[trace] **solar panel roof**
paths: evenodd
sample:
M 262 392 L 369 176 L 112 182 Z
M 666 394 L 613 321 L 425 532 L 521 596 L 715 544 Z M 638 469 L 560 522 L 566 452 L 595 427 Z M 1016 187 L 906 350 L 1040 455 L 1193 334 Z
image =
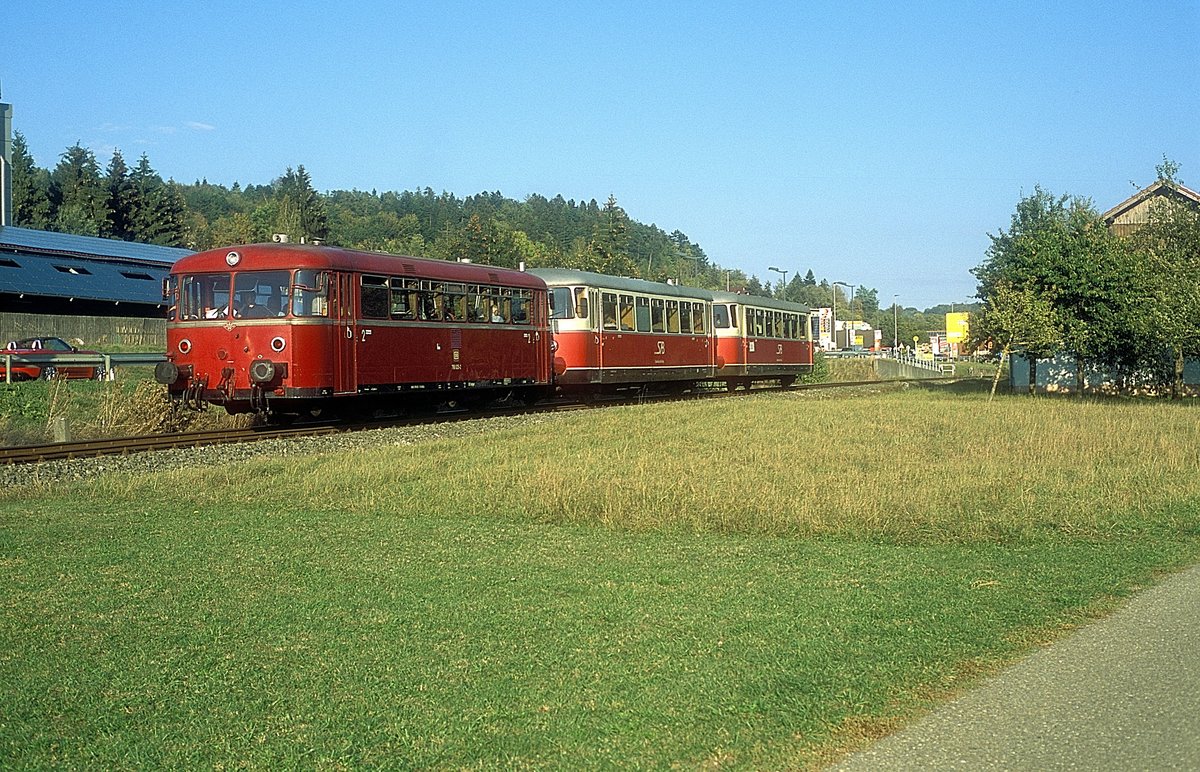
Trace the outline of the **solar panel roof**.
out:
M 12 227 L 0 227 L 0 294 L 11 294 L 133 303 L 157 304 L 162 302 L 162 281 L 175 261 L 192 252 L 188 250 Z
M 94 237 L 74 235 L 9 226 L 2 226 L 0 230 L 0 250 L 8 251 L 25 249 L 62 254 L 156 262 L 170 265 L 180 258 L 192 253 L 190 250 Z

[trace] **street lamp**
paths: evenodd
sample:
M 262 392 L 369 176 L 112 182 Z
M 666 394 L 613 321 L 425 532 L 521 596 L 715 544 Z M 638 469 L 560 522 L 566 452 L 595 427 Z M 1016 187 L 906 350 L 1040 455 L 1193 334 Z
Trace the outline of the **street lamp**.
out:
M 779 273 L 783 275 L 783 285 L 782 296 L 785 301 L 787 298 L 787 274 L 790 272 L 773 266 L 769 266 L 767 270 Z
M 898 294 L 893 294 L 894 327 L 893 352 L 894 357 L 898 358 L 898 304 L 897 302 Z
M 833 349 L 838 350 L 836 332 L 836 294 L 837 296 L 836 286 L 842 286 L 851 289 L 852 294 L 854 285 L 843 282 L 833 282 L 833 303 L 831 313 L 831 332 L 833 343 Z

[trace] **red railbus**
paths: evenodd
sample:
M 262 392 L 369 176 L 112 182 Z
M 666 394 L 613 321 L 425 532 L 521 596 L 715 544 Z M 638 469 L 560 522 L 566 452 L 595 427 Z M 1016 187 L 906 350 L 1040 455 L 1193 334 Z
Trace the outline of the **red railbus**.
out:
M 493 267 L 308 245 L 258 244 L 212 250 L 184 257 L 174 265 L 163 289 L 169 302 L 167 361 L 159 365 L 155 374 L 176 400 L 223 405 L 230 413 L 255 411 L 275 415 L 297 415 L 331 411 L 347 415 L 457 401 L 470 402 L 511 396 L 533 401 L 552 386 L 546 283 L 529 273 Z

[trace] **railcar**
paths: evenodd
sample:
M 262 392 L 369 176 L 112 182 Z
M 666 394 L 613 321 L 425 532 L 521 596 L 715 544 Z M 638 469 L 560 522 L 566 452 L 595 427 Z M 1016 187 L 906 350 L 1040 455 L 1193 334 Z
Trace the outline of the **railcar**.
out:
M 713 324 L 717 359 L 720 366 L 715 378 L 724 381 L 728 389 L 748 388 L 755 383 L 777 383 L 784 387 L 790 386 L 798 376 L 811 372 L 814 362 L 809 310 L 806 306 L 770 298 L 734 294 L 726 292 L 713 292 Z
M 208 251 L 181 258 L 173 267 L 163 289 L 168 300 L 167 361 L 157 366 L 156 377 L 177 401 L 219 404 L 231 413 L 258 412 L 276 416 L 315 414 L 326 411 L 343 415 L 512 396 L 533 401 L 552 385 L 546 283 L 529 273 L 492 267 L 308 245 L 256 244 Z
M 551 305 L 550 314 L 555 346 L 554 367 L 560 391 L 586 393 L 616 391 L 649 386 L 678 391 L 711 378 L 714 366 L 714 349 L 711 328 L 712 293 L 706 290 L 565 269 L 536 269 L 529 271 L 546 282 Z

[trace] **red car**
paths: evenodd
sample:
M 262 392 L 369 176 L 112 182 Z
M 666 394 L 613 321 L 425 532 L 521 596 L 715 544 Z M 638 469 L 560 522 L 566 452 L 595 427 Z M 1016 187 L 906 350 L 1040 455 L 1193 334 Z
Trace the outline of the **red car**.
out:
M 11 342 L 4 348 L 0 350 L 0 381 L 7 379 L 14 381 L 34 380 L 40 378 L 51 379 L 55 378 L 70 379 L 99 379 L 103 374 L 103 368 L 97 364 L 62 364 L 13 361 L 11 378 L 6 371 L 7 355 L 24 358 L 37 355 L 60 354 L 98 355 L 98 352 L 79 350 L 60 338 L 54 337 L 34 337 Z

